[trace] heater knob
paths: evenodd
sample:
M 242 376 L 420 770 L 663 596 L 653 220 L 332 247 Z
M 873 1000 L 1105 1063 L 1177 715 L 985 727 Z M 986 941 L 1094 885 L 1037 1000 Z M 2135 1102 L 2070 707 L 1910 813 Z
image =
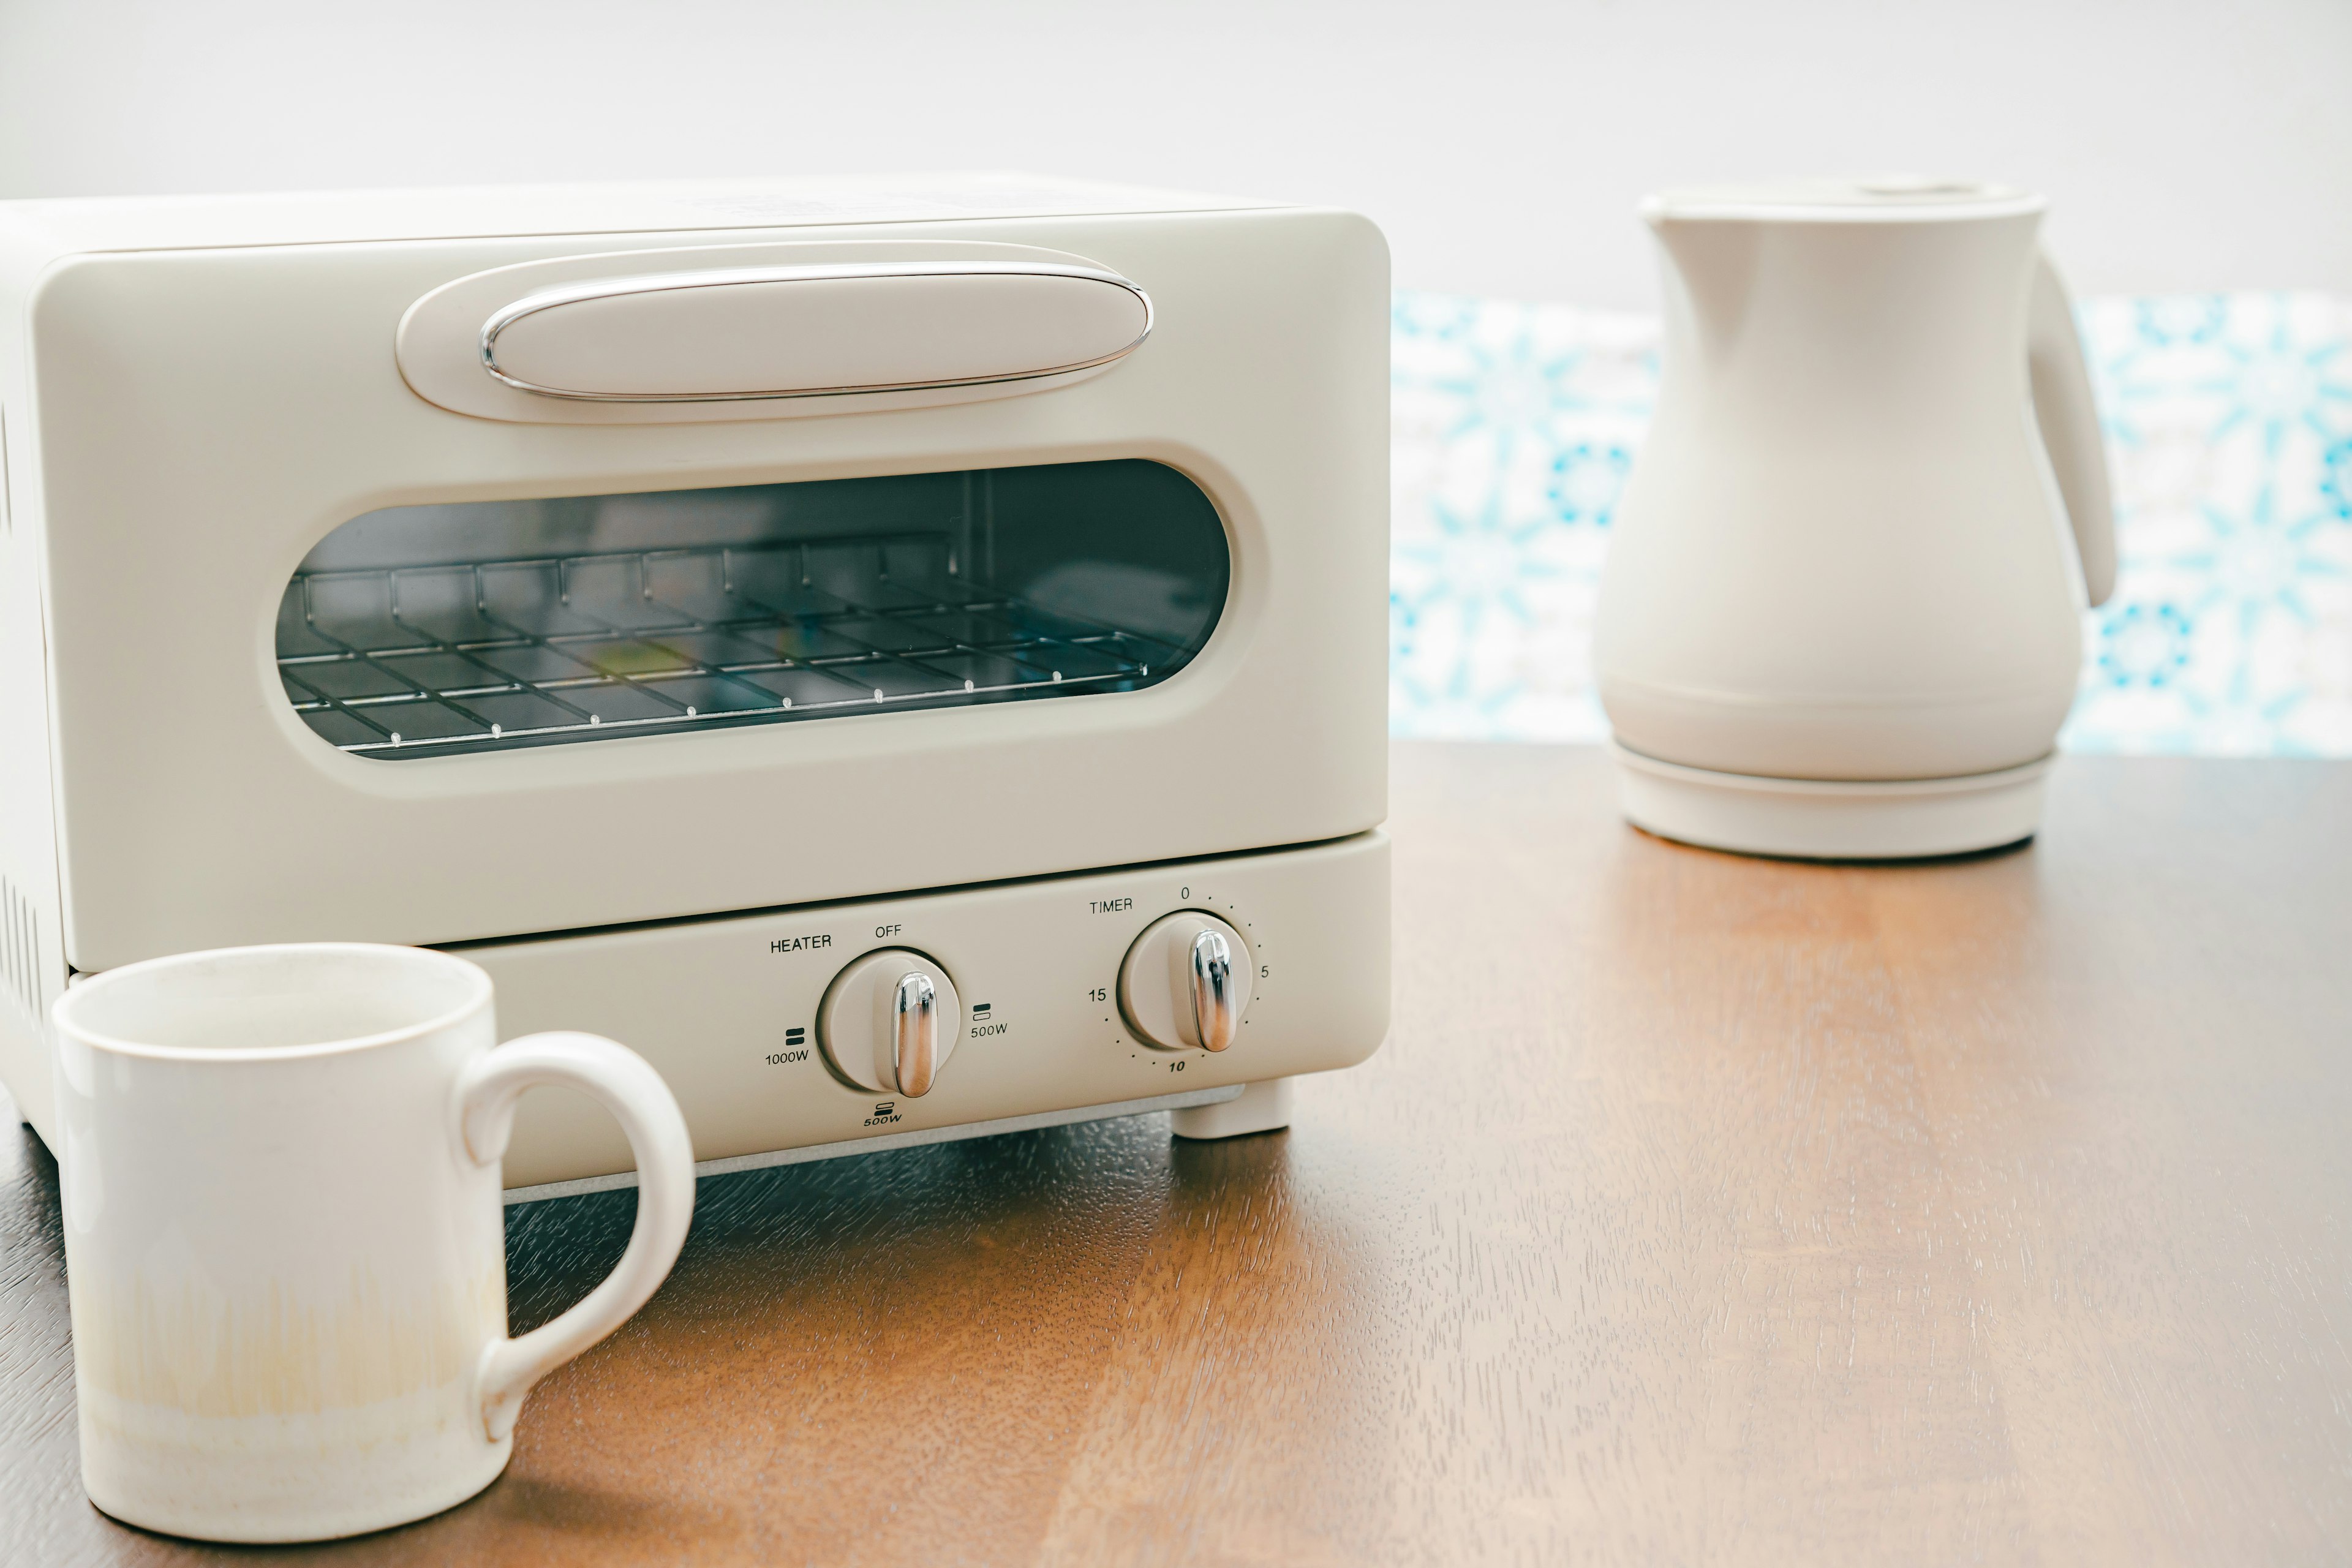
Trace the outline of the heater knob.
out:
M 1250 999 L 1255 966 L 1246 942 L 1238 931 L 1214 915 L 1187 910 L 1163 917 L 1139 935 L 1122 963 L 1118 1000 L 1129 1025 L 1148 1043 L 1167 1049 L 1198 1048 L 1221 1052 L 1234 1043 Z
M 901 948 L 866 953 L 841 972 L 829 986 L 817 1012 L 818 1042 L 835 1072 L 855 1085 L 874 1092 L 917 1099 L 929 1092 L 962 1033 L 962 1012 L 956 989 L 944 970 L 921 953 Z

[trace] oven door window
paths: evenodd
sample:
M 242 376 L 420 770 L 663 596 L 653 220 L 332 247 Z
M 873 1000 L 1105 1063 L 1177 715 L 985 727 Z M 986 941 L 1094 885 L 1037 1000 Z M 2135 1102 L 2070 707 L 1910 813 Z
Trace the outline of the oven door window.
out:
M 303 720 L 331 744 L 364 758 L 396 760 L 920 709 L 1131 692 L 1170 679 L 1206 645 L 1225 604 L 1231 571 L 1227 537 L 1214 505 L 1187 477 L 1160 463 L 1124 460 L 722 489 L 394 508 L 353 518 L 313 549 L 285 590 L 276 648 L 284 690 Z

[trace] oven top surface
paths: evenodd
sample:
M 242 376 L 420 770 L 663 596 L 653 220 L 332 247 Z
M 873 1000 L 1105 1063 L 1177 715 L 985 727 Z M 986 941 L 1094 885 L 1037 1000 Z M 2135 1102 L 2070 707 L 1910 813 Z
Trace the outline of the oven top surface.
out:
M 1230 211 L 1286 205 L 1257 199 L 1160 189 L 1016 172 L 756 180 L 718 180 L 177 196 L 70 198 L 0 202 L 0 225 L 12 221 L 51 236 L 63 250 L 107 251 L 561 235 L 657 233 L 1147 213 Z

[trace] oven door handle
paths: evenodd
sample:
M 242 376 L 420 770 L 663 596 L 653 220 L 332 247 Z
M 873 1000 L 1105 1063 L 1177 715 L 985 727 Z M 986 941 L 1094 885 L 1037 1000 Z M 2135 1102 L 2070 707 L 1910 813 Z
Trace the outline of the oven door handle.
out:
M 506 386 L 539 396 L 592 402 L 646 403 L 730 401 L 835 395 L 984 384 L 1072 374 L 1105 365 L 1139 348 L 1152 329 L 1152 303 L 1139 284 L 1106 269 L 1019 261 L 906 260 L 702 269 L 596 279 L 538 289 L 493 310 L 479 331 L 481 369 Z

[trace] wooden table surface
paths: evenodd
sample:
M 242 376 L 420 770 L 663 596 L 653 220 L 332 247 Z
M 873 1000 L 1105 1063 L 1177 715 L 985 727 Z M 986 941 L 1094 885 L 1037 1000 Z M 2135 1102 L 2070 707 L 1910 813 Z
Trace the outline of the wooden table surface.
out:
M 1910 868 L 1768 863 L 1670 847 L 1621 825 L 1599 755 L 1580 749 L 1400 746 L 1395 756 L 1396 1029 L 1366 1068 L 1302 1083 L 1288 1133 L 1172 1148 L 1160 1116 L 713 1179 L 676 1274 L 643 1314 L 530 1399 L 510 1470 L 479 1500 L 422 1524 L 318 1551 L 339 1562 L 1033 1563 L 2342 1562 L 2352 1556 L 2352 764 L 2067 759 L 2041 841 L 2026 850 Z M 55 1166 L 27 1131 L 0 1150 L 0 1552 L 21 1562 L 155 1563 L 234 1555 L 119 1528 L 80 1495 Z M 617 1254 L 635 1201 L 623 1192 L 509 1210 L 512 1303 L 520 1328 L 567 1305 Z

